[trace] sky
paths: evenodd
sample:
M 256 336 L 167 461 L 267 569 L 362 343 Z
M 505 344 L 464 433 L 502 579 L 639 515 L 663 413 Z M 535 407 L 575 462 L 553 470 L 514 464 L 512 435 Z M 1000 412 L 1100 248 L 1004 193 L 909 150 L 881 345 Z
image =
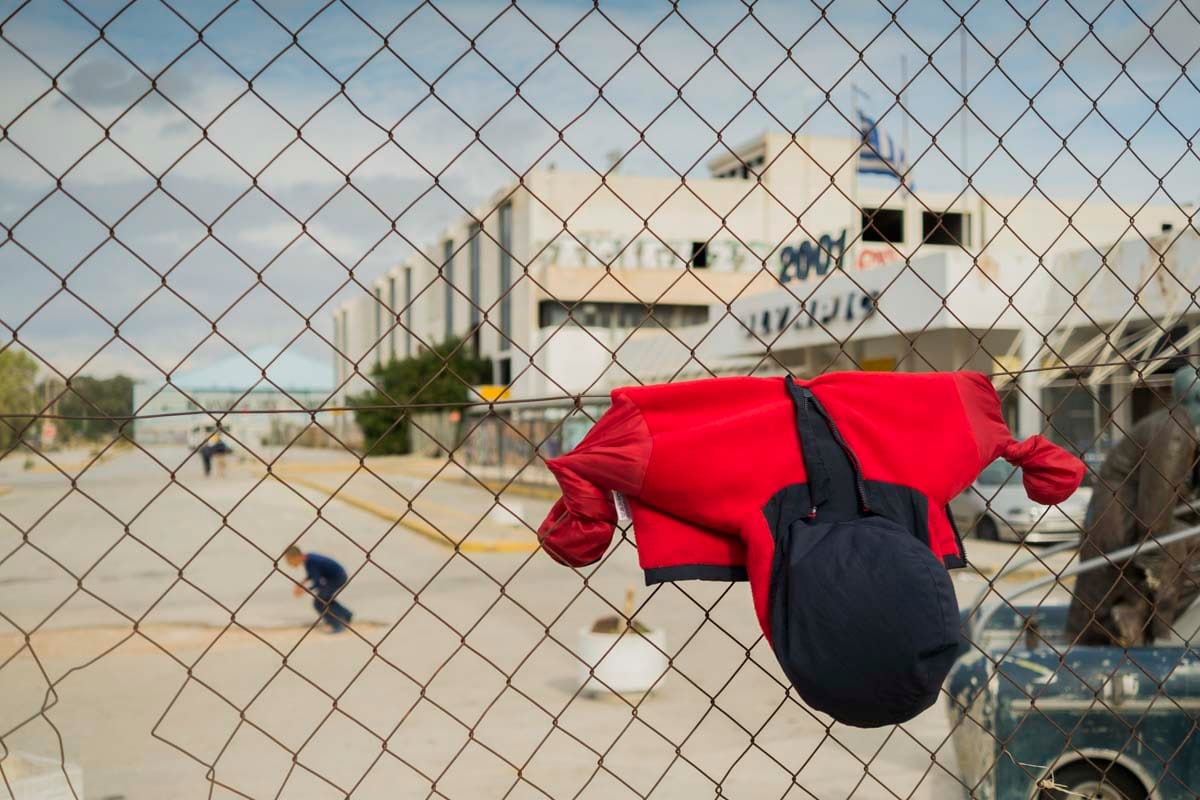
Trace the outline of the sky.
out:
M 0 0 L 0 347 L 24 347 L 60 373 L 153 375 L 210 363 L 232 352 L 212 328 L 243 350 L 291 343 L 313 357 L 331 360 L 331 310 L 371 281 L 447 223 L 535 165 L 604 170 L 611 152 L 631 150 L 620 168 L 629 173 L 704 175 L 703 162 L 767 129 L 854 136 L 856 102 L 898 141 L 905 128 L 918 191 L 960 190 L 965 170 L 981 193 L 1022 194 L 1033 185 L 1063 204 L 1102 187 L 1122 204 L 1200 200 L 1200 164 L 1190 146 L 1200 125 L 1200 92 L 1193 57 L 1200 44 L 1200 2 L 892 0 L 615 2 L 442 0 L 438 3 L 288 0 L 85 2 Z M 959 88 L 965 75 L 970 112 L 964 129 Z

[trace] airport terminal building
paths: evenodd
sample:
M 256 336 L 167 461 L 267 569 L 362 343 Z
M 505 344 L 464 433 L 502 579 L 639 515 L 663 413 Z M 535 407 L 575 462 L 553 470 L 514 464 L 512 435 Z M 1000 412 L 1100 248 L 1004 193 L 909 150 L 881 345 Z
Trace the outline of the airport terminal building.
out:
M 896 180 L 862 175 L 855 138 L 799 137 L 768 133 L 708 165 L 710 178 L 688 178 L 535 170 L 482 203 L 478 218 L 465 216 L 373 283 L 372 292 L 338 307 L 333 318 L 342 398 L 362 390 L 361 374 L 380 361 L 412 355 L 426 345 L 461 336 L 493 365 L 493 384 L 510 399 L 547 401 L 506 406 L 505 419 L 476 427 L 463 445 L 472 461 L 524 463 L 530 456 L 524 438 L 543 442 L 547 455 L 571 448 L 587 427 L 583 414 L 562 423 L 578 395 L 599 413 L 607 390 L 625 384 L 731 374 L 813 374 L 840 369 L 923 371 L 969 368 L 994 375 L 1011 425 L 1023 435 L 1039 430 L 1088 450 L 1112 418 L 1123 425 L 1154 406 L 1154 387 L 1168 379 L 1172 355 L 1193 350 L 1198 310 L 1190 292 L 1200 278 L 1200 247 L 1189 214 L 1172 204 L 1143 205 L 1134 217 L 1106 197 L 1067 205 L 1034 192 L 1018 197 L 909 191 Z

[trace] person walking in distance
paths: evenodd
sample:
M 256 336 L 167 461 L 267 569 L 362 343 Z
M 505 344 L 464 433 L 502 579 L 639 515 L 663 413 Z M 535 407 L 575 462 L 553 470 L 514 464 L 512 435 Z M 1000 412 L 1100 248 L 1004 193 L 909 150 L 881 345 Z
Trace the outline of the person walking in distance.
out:
M 203 466 L 203 471 L 206 478 L 211 475 L 214 457 L 217 457 L 218 474 L 223 476 L 225 471 L 224 456 L 231 452 L 231 448 L 223 441 L 220 428 L 213 428 L 211 434 L 206 437 L 205 442 L 199 451 Z
M 347 573 L 340 563 L 329 557 L 314 553 L 303 553 L 299 547 L 292 545 L 285 552 L 284 557 L 289 566 L 295 568 L 303 566 L 306 573 L 305 581 L 295 586 L 293 593 L 296 597 L 302 596 L 307 588 L 314 596 L 313 603 L 320 620 L 324 621 L 330 633 L 341 633 L 352 619 L 352 612 L 335 599 L 338 593 L 347 581 Z

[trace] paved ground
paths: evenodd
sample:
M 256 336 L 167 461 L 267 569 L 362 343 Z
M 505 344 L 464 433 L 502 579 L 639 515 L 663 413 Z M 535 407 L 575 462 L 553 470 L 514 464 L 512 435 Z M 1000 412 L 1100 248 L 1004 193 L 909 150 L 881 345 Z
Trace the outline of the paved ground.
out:
M 488 492 L 449 470 L 431 482 L 435 462 L 391 458 L 369 463 L 375 475 L 352 475 L 356 463 L 325 451 L 291 452 L 274 469 L 289 485 L 246 463 L 206 480 L 182 449 L 162 448 L 151 455 L 128 449 L 90 468 L 76 481 L 45 468 L 28 469 L 16 458 L 0 462 L 0 513 L 0 625 L 0 737 L 5 748 L 58 759 L 59 747 L 83 772 L 85 800 L 223 797 L 427 797 L 435 780 L 438 797 L 503 797 L 711 797 L 718 781 L 725 797 L 954 797 L 954 760 L 940 706 L 902 728 L 868 731 L 832 726 L 786 696 L 775 661 L 758 634 L 745 585 L 698 583 L 645 589 L 628 542 L 586 576 L 560 567 L 530 548 L 549 499 L 506 492 L 500 508 Z M 636 709 L 620 698 L 578 696 L 580 661 L 573 653 L 582 629 L 618 605 L 629 587 L 635 588 L 639 620 L 664 630 L 673 667 Z M 355 574 L 343 597 L 355 614 L 355 633 L 335 637 L 309 630 L 313 612 L 272 560 L 297 538 L 303 548 L 335 555 Z M 1013 554 L 1010 546 L 972 543 L 974 561 L 992 570 Z M 963 600 L 976 595 L 983 580 L 960 571 L 956 579 Z M 88 453 L 62 453 L 55 460 L 81 470 Z M 462 545 L 458 553 L 420 527 L 442 531 Z M 339 486 L 354 503 L 328 499 Z M 504 542 L 504 547 L 465 547 L 467 542 Z

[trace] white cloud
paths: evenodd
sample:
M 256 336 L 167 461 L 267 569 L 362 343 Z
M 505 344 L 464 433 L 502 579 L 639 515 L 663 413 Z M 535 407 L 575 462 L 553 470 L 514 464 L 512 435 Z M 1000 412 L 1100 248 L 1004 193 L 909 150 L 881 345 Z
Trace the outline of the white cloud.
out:
M 285 257 L 289 267 L 269 270 L 282 295 L 315 306 L 342 270 L 309 241 L 281 252 L 308 218 L 310 234 L 345 264 L 355 264 L 391 227 L 375 207 L 399 221 L 399 231 L 420 246 L 460 206 L 472 207 L 534 163 L 565 127 L 564 139 L 593 165 L 604 167 L 609 151 L 636 143 L 639 135 L 620 116 L 648 129 L 646 138 L 668 163 L 640 145 L 622 166 L 628 172 L 668 173 L 686 168 L 716 144 L 713 126 L 727 143 L 809 119 L 804 132 L 852 134 L 847 122 L 825 104 L 824 90 L 833 82 L 837 109 L 851 117 L 850 83 L 871 92 L 870 111 L 886 109 L 905 53 L 917 87 L 906 96 L 914 152 L 929 146 L 919 124 L 936 129 L 957 110 L 958 96 L 902 31 L 889 26 L 888 16 L 874 0 L 835 3 L 828 18 L 850 42 L 843 41 L 810 7 L 760 1 L 751 20 L 741 4 L 682 4 L 682 19 L 665 6 L 621 3 L 605 10 L 623 33 L 594 14 L 563 41 L 561 51 L 531 75 L 553 46 L 537 28 L 559 38 L 593 7 L 590 2 L 521 2 L 536 27 L 504 2 L 443 2 L 443 11 L 479 48 L 438 80 L 433 98 L 427 85 L 463 54 L 468 40 L 428 7 L 388 40 L 411 70 L 387 50 L 369 58 L 382 42 L 339 6 L 315 19 L 301 36 L 301 45 L 328 67 L 332 78 L 296 49 L 255 75 L 291 38 L 251 4 L 241 3 L 206 30 L 205 41 L 253 81 L 262 99 L 246 96 L 247 82 L 200 45 L 156 78 L 158 91 L 140 99 L 150 82 L 107 45 L 99 43 L 62 76 L 61 89 L 99 121 L 92 122 L 61 95 L 52 93 L 22 113 L 49 85 L 49 78 L 9 46 L 0 42 L 0 74 L 7 76 L 0 111 L 11 141 L 0 141 L 0 225 L 12 225 L 53 187 L 53 178 L 15 149 L 18 144 L 55 174 L 71 169 L 63 185 L 108 225 L 121 218 L 120 236 L 142 257 L 164 272 L 220 217 L 213 232 L 232 250 L 219 287 L 207 290 L 194 259 L 178 285 L 216 309 L 239 279 L 240 258 L 256 269 Z M 5 27 L 5 37 L 20 44 L 53 75 L 95 39 L 95 30 L 72 14 L 46 15 L 30 6 Z M 186 30 L 159 37 L 137 3 L 121 16 L 118 47 L 137 63 L 167 64 L 191 41 Z M 57 220 L 36 213 L 16 228 L 16 235 L 35 252 L 59 253 L 91 236 L 96 222 L 65 202 Z M 899 18 L 922 46 L 933 46 L 957 23 L 952 13 L 937 4 L 909 4 Z M 1046 82 L 1040 71 L 1058 66 L 1026 35 L 1001 64 L 1022 89 Z M 1024 27 L 1012 12 L 981 7 L 969 20 L 986 47 L 998 51 Z M 1055 128 L 1091 112 L 1091 103 L 1060 79 L 1038 97 Z M 250 338 L 280 339 L 294 333 L 295 314 L 263 300 L 255 326 L 231 318 L 226 324 Z M 972 103 L 989 121 L 1017 105 L 1007 77 L 997 74 L 971 96 Z M 1035 19 L 1038 34 L 1053 48 L 1067 47 L 1079 28 L 1062 9 L 1050 8 Z M 1138 137 L 1139 151 L 1161 156 L 1152 167 L 1165 172 L 1181 137 L 1158 122 Z M 39 335 L 66 354 L 86 351 L 69 315 L 48 315 Z M 1200 127 L 1196 90 L 1181 86 L 1162 107 L 1184 132 Z M 1106 95 L 1106 114 L 1132 124 L 1146 100 L 1124 83 Z M 202 219 L 199 223 L 160 195 L 129 214 L 155 180 L 116 149 L 119 144 L 154 174 L 169 170 L 163 186 Z M 1096 29 L 1119 53 L 1132 53 L 1146 32 L 1115 17 Z M 408 245 L 394 234 L 355 271 L 366 281 L 404 255 Z M 1193 46 L 1195 31 L 1175 12 L 1156 36 L 1176 58 Z M 1043 126 L 1030 124 L 1007 135 L 1005 145 L 1019 159 L 1053 140 Z M 984 193 L 1028 181 L 1002 156 L 977 175 Z M 1072 138 L 1071 147 L 1089 167 L 1111 161 L 1111 138 L 1097 134 Z M 387 31 L 412 8 L 382 1 L 352 3 L 378 29 Z M 917 167 L 922 189 L 956 184 L 958 172 L 937 154 Z M 1131 62 L 1149 86 L 1177 68 L 1157 47 Z M 1081 169 L 1058 165 L 1042 178 L 1052 192 L 1090 188 Z M 1136 195 L 1155 184 L 1155 176 L 1130 166 L 1114 172 L 1113 189 Z M 1197 163 L 1192 157 L 1169 175 L 1171 188 L 1193 200 Z M 970 157 L 975 166 L 996 142 L 972 122 Z M 285 3 L 267 6 L 294 27 L 315 10 Z M 992 67 L 988 55 L 974 41 L 969 46 L 972 82 Z M 938 134 L 941 146 L 954 159 L 961 150 L 957 121 Z M 934 64 L 956 81 L 957 47 L 942 47 Z M 170 329 L 170 315 L 146 312 L 136 330 Z M 546 159 L 565 169 L 583 165 L 560 144 Z M 1106 60 L 1091 49 L 1080 50 L 1071 69 L 1085 70 Z M 709 62 L 682 92 L 701 117 L 685 109 L 672 88 Z M 260 169 L 259 188 L 225 211 Z M 768 33 L 792 47 L 795 61 L 776 69 L 785 53 Z M 112 124 L 111 140 L 76 164 Z M 11 296 L 3 308 L 5 321 L 22 318 Z M 897 136 L 902 113 L 893 110 L 883 122 Z M 612 77 L 633 49 L 640 42 L 643 55 Z M 423 197 L 433 184 L 429 172 L 440 173 L 439 188 Z M 859 47 L 866 47 L 866 65 L 856 64 Z M 354 193 L 341 173 L 351 170 Z

